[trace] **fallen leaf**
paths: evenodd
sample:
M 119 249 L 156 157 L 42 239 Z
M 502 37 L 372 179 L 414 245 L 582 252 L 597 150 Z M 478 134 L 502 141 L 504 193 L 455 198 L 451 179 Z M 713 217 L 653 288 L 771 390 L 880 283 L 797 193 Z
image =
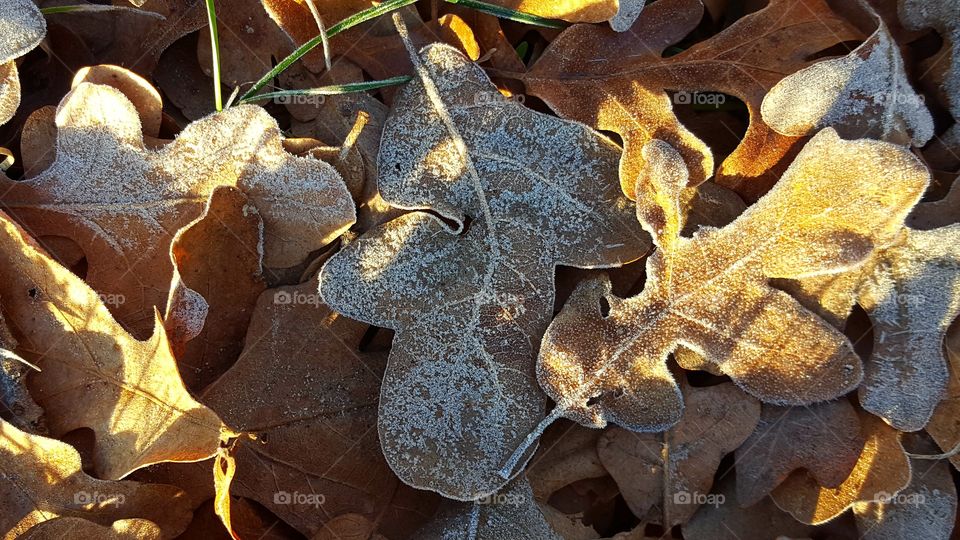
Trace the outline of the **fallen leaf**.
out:
M 947 329 L 960 312 L 960 224 L 927 231 L 905 229 L 901 241 L 881 252 L 876 270 L 864 284 L 859 301 L 873 321 L 875 341 L 872 355 L 865 364 L 864 382 L 859 391 L 861 405 L 867 410 L 881 417 L 893 427 L 902 431 L 918 431 L 926 425 L 939 401 L 945 396 L 949 375 L 943 351 L 943 344 Z
M 20 102 L 20 82 L 15 60 L 36 47 L 46 34 L 46 21 L 37 6 L 29 0 L 1 0 L 0 5 L 0 64 L 0 124 L 4 124 L 13 117 Z
M 257 298 L 266 287 L 261 267 L 263 225 L 258 212 L 239 189 L 222 185 L 213 191 L 202 216 L 178 232 L 172 240 L 171 255 L 175 269 L 164 324 L 173 345 L 181 375 L 188 388 L 199 391 L 220 377 L 240 356 L 243 341 Z
M 201 214 L 208 194 L 219 185 L 234 185 L 243 190 L 260 212 L 264 222 L 264 264 L 268 266 L 292 266 L 303 260 L 310 252 L 325 246 L 353 223 L 356 211 L 339 175 L 330 165 L 313 159 L 295 157 L 283 151 L 281 134 L 275 120 L 257 106 L 239 106 L 191 124 L 171 143 L 157 150 L 146 149 L 136 111 L 128 99 L 112 87 L 82 83 L 65 98 L 57 112 L 58 139 L 55 163 L 38 176 L 20 183 L 1 177 L 2 205 L 37 236 L 64 235 L 76 241 L 88 258 L 87 282 L 108 299 L 115 316 L 138 336 L 148 335 L 154 306 L 164 306 L 172 274 L 169 247 L 173 234 Z
M 642 522 L 662 524 L 666 529 L 687 522 L 710 493 L 715 473 L 724 455 L 740 446 L 751 433 L 760 417 L 761 405 L 730 382 L 703 388 L 685 386 L 684 393 L 687 406 L 684 416 L 674 427 L 660 434 L 636 433 L 617 427 L 606 430 L 598 443 L 598 452 L 602 463 L 620 487 L 621 493 L 630 509 Z
M 801 469 L 806 471 L 823 487 L 837 487 L 848 478 L 859 458 L 864 444 L 857 412 L 847 399 L 842 399 L 800 407 L 763 406 L 760 421 L 753 433 L 736 452 L 737 502 L 744 507 L 753 506 L 766 496 L 793 472 Z
M 960 447 L 960 324 L 955 321 L 948 330 L 945 338 L 944 349 L 949 362 L 949 376 L 946 394 L 934 411 L 925 429 L 944 452 L 953 452 L 955 448 Z M 949 458 L 954 467 L 960 469 L 960 455 L 954 455 Z
M 525 474 L 537 500 L 546 501 L 554 493 L 566 486 L 580 480 L 607 476 L 608 472 L 601 463 L 597 450 L 597 443 L 602 433 L 596 430 L 587 429 L 575 424 L 558 424 L 544 434 L 540 449 L 531 461 L 531 465 Z
M 933 77 L 937 91 L 949 108 L 955 120 L 960 121 L 960 54 L 956 51 L 960 41 L 960 20 L 956 15 L 960 8 L 960 0 L 899 0 L 898 5 L 899 18 L 907 29 L 918 30 L 934 28 L 944 41 L 943 46 L 939 53 L 925 62 L 922 68 Z M 954 125 L 953 132 L 955 137 L 960 135 L 960 130 Z
M 117 520 L 111 525 L 101 525 L 81 518 L 65 517 L 43 522 L 31 528 L 18 538 L 22 540 L 61 540 L 65 538 L 96 538 L 102 540 L 159 540 L 163 537 L 162 532 L 157 525 L 147 520 L 139 519 L 131 519 Z
M 217 448 L 221 426 L 216 414 L 192 399 L 183 386 L 158 315 L 155 311 L 154 335 L 147 341 L 138 341 L 123 330 L 114 320 L 98 295 L 80 279 L 49 258 L 22 230 L 4 215 L 0 215 L 0 292 L 5 317 L 19 345 L 16 353 L 43 369 L 29 378 L 30 392 L 42 408 L 51 433 L 56 437 L 85 426 L 97 435 L 92 465 L 99 478 L 118 479 L 141 467 L 163 461 L 197 461 L 211 456 Z
M 612 28 L 620 32 L 628 30 L 639 15 L 644 6 L 645 2 L 641 0 L 569 0 L 565 1 L 535 0 L 493 0 L 493 4 L 541 17 L 551 19 L 557 19 L 577 23 L 589 23 L 610 22 Z
M 218 413 L 231 428 L 256 434 L 256 440 L 240 439 L 236 456 L 237 470 L 231 493 L 256 500 L 308 537 L 319 533 L 334 516 L 357 513 L 375 522 L 386 534 L 412 533 L 425 519 L 433 498 L 404 489 L 384 461 L 375 429 L 380 380 L 385 362 L 384 354 L 360 352 L 359 347 L 368 326 L 340 316 L 318 301 L 316 277 L 300 285 L 266 290 L 258 299 L 240 358 L 223 376 L 204 391 L 201 400 Z
M 910 146 L 922 146 L 934 136 L 933 120 L 921 96 L 916 93 L 909 82 L 898 46 L 883 20 L 870 7 L 865 7 L 868 16 L 876 19 L 878 28 L 862 45 L 844 57 L 819 62 L 788 76 L 775 85 L 764 98 L 761 108 L 763 120 L 778 133 L 795 137 L 807 135 L 825 127 L 832 126 L 845 138 L 852 139 L 867 137 Z
M 534 380 L 533 360 L 552 311 L 556 265 L 591 267 L 618 266 L 640 256 L 648 246 L 615 179 L 619 152 L 611 142 L 585 126 L 537 113 L 503 97 L 482 71 L 452 47 L 433 44 L 414 57 L 418 77 L 400 92 L 385 126 L 380 158 L 379 190 L 387 202 L 402 209 L 431 209 L 454 225 L 426 212 L 412 212 L 370 231 L 329 260 L 320 276 L 320 291 L 327 304 L 346 316 L 397 331 L 381 394 L 380 433 L 387 461 L 405 483 L 459 500 L 472 500 L 494 492 L 507 482 L 496 473 L 506 456 L 542 416 L 544 399 Z
M 185 529 L 192 516 L 179 489 L 174 486 L 100 480 L 87 475 L 81 469 L 80 455 L 70 445 L 56 440 L 25 433 L 0 419 L 0 475 L 4 480 L 0 485 L 0 500 L 5 508 L 0 517 L 0 526 L 4 540 L 13 540 L 37 524 L 63 517 L 81 518 L 110 526 L 114 521 L 129 518 L 145 518 L 157 524 L 165 538 L 174 538 Z
M 461 502 L 447 501 L 431 522 L 417 533 L 416 538 L 423 540 L 457 540 L 465 538 L 480 540 L 560 540 L 559 536 L 553 531 L 535 502 L 529 485 L 524 478 L 517 478 L 502 491 L 472 502 Z
M 777 134 L 764 123 L 760 113 L 762 97 L 782 78 L 811 64 L 809 56 L 839 43 L 859 37 L 859 33 L 831 11 L 823 0 L 772 0 L 766 8 L 742 18 L 716 36 L 696 44 L 678 54 L 664 58 L 664 50 L 691 32 L 702 19 L 703 6 L 700 0 L 662 0 L 646 7 L 629 32 L 619 33 L 597 26 L 575 25 L 556 38 L 523 78 L 529 92 L 544 100 L 557 113 L 621 135 L 626 145 L 620 176 L 628 195 L 643 167 L 642 148 L 653 139 L 665 140 L 677 149 L 685 160 L 694 186 L 714 174 L 713 152 L 677 120 L 672 106 L 711 96 L 702 92 L 721 92 L 737 97 L 746 104 L 751 120 L 742 142 L 717 170 L 718 182 L 751 199 L 756 199 L 775 179 L 763 180 L 797 140 Z M 679 92 L 672 100 L 667 90 Z
M 625 300 L 612 296 L 608 280 L 585 282 L 552 323 L 545 336 L 538 363 L 538 380 L 557 405 L 548 418 L 566 417 L 587 426 L 602 427 L 610 421 L 635 431 L 661 431 L 679 421 L 683 407 L 680 392 L 666 365 L 666 356 L 680 344 L 700 354 L 743 389 L 769 404 L 802 405 L 835 398 L 855 388 L 861 380 L 861 363 L 846 337 L 787 295 L 768 286 L 769 278 L 794 278 L 840 272 L 860 265 L 878 248 L 891 244 L 929 181 L 927 171 L 906 148 L 875 141 L 844 141 L 830 128 L 812 138 L 771 192 L 729 225 L 720 229 L 702 228 L 690 239 L 676 235 L 683 225 L 677 207 L 686 176 L 681 155 L 664 142 L 654 141 L 645 150 L 645 161 L 672 173 L 647 175 L 657 197 L 638 199 L 638 216 L 659 248 L 647 261 L 647 282 L 641 294 Z
M 810 524 L 821 524 L 836 518 L 857 503 L 876 501 L 898 493 L 907 486 L 911 478 L 911 467 L 900 439 L 902 435 L 875 416 L 860 413 L 861 430 L 865 443 L 858 460 L 851 473 L 839 486 L 833 488 L 821 487 L 809 471 L 795 471 L 770 494 L 776 505 L 802 522 Z

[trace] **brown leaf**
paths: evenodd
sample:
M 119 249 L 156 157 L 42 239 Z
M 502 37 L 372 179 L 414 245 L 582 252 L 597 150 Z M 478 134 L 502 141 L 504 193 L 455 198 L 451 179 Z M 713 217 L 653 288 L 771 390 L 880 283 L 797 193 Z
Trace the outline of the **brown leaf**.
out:
M 736 189 L 740 194 L 755 200 L 771 183 L 770 170 L 794 144 L 795 139 L 777 134 L 764 123 L 759 113 L 763 97 L 781 78 L 810 64 L 807 57 L 841 42 L 857 38 L 860 34 L 831 11 L 823 0 L 772 0 L 764 10 L 745 16 L 716 36 L 695 45 L 677 55 L 663 58 L 663 51 L 693 30 L 702 19 L 703 7 L 700 0 L 662 0 L 647 7 L 629 32 L 619 33 L 597 26 L 575 25 L 558 37 L 523 79 L 529 92 L 545 100 L 556 113 L 620 134 L 625 142 L 625 157 L 620 176 L 628 195 L 633 193 L 632 186 L 643 167 L 642 148 L 653 139 L 664 140 L 679 150 L 691 173 L 692 185 L 714 175 L 712 151 L 676 120 L 667 90 L 683 92 L 682 100 L 700 92 L 723 92 L 743 100 L 752 119 L 742 142 L 717 171 L 720 183 Z
M 861 454 L 864 443 L 856 410 L 846 398 L 802 407 L 781 407 L 764 405 L 759 423 L 753 433 L 736 452 L 737 500 L 743 508 L 757 503 L 796 470 L 804 469 L 822 486 L 837 487 L 848 477 Z
M 946 334 L 944 347 L 949 363 L 949 376 L 947 389 L 945 397 L 937 406 L 926 427 L 927 432 L 944 452 L 951 452 L 960 445 L 960 323 L 954 321 Z M 960 469 L 960 455 L 954 455 L 949 458 L 955 468 Z
M 629 508 L 643 522 L 662 524 L 667 528 L 687 522 L 710 492 L 715 473 L 724 455 L 738 447 L 749 436 L 760 417 L 760 404 L 731 383 L 702 388 L 686 387 L 684 393 L 688 408 L 683 417 L 674 427 L 660 434 L 636 433 L 617 427 L 608 429 L 598 443 L 598 452 L 602 463 L 616 481 Z
M 945 396 L 949 376 L 943 350 L 943 343 L 948 327 L 960 313 L 960 224 L 927 231 L 904 230 L 902 241 L 880 252 L 876 270 L 864 284 L 859 301 L 873 321 L 875 341 L 872 355 L 865 365 L 865 378 L 859 392 L 861 403 L 866 410 L 881 417 L 893 427 L 902 431 L 918 431 L 926 425 L 939 401 Z
M 610 294 L 608 281 L 594 281 L 583 284 L 546 332 L 538 364 L 538 379 L 557 405 L 551 417 L 565 416 L 588 426 L 603 427 L 609 420 L 635 431 L 659 431 L 680 420 L 682 397 L 666 365 L 666 356 L 681 344 L 704 356 L 742 388 L 768 404 L 798 405 L 831 399 L 854 389 L 861 380 L 861 363 L 846 337 L 787 295 L 768 286 L 769 278 L 792 278 L 840 272 L 860 265 L 878 248 L 891 243 L 930 179 L 925 169 L 905 148 L 877 141 L 843 141 L 829 128 L 812 138 L 774 189 L 733 223 L 720 229 L 702 229 L 690 239 L 670 234 L 677 229 L 677 190 L 666 185 L 657 189 L 658 199 L 638 199 L 638 215 L 660 248 L 647 261 L 648 280 L 642 293 L 625 301 Z M 664 163 L 667 170 L 685 167 L 679 154 L 665 143 L 656 140 L 645 151 L 647 162 Z M 648 175 L 653 181 L 681 181 L 686 175 Z M 605 300 L 609 314 L 601 308 Z
M 770 494 L 777 506 L 804 523 L 819 524 L 832 520 L 857 503 L 875 501 L 899 492 L 907 486 L 911 477 L 911 467 L 901 442 L 899 433 L 874 416 L 862 412 L 860 419 L 865 443 L 859 459 L 849 476 L 836 488 L 821 487 L 808 471 L 796 471 Z
M 243 190 L 260 212 L 264 222 L 264 264 L 275 266 L 292 266 L 303 260 L 310 252 L 326 245 L 352 224 L 356 211 L 339 175 L 331 166 L 313 159 L 295 157 L 283 151 L 281 134 L 275 120 L 257 106 L 239 106 L 189 125 L 175 141 L 155 151 L 145 147 L 136 111 L 128 99 L 112 87 L 82 83 L 65 98 L 57 112 L 58 136 L 56 162 L 41 174 L 22 183 L 0 178 L 3 205 L 36 235 L 67 235 L 80 245 L 88 259 L 87 281 L 99 292 L 115 300 L 111 306 L 119 320 L 142 337 L 150 330 L 153 307 L 164 305 L 173 270 L 168 251 L 173 234 L 201 214 L 208 194 L 219 185 L 234 185 Z
M 30 389 L 37 402 L 44 410 L 51 433 L 56 437 L 85 426 L 97 435 L 93 466 L 98 478 L 121 479 L 137 468 L 163 461 L 196 461 L 211 456 L 217 448 L 221 424 L 215 413 L 192 399 L 182 384 L 158 314 L 154 312 L 154 334 L 148 341 L 138 341 L 124 331 L 114 320 L 98 295 L 81 280 L 52 260 L 15 224 L 2 214 L 3 229 L 0 235 L 0 292 L 5 317 L 19 344 L 16 352 L 43 370 L 30 376 Z
M 531 465 L 526 474 L 536 500 L 547 501 L 551 495 L 562 488 L 580 480 L 606 476 L 608 473 L 601 463 L 597 451 L 597 443 L 602 433 L 596 430 L 586 429 L 578 425 L 557 423 L 552 429 L 547 431 L 542 439 L 540 449 L 531 461 Z
M 85 474 L 81 469 L 80 455 L 68 444 L 55 440 L 25 433 L 0 419 L 0 474 L 6 480 L 0 484 L 0 501 L 5 509 L 0 515 L 0 531 L 4 531 L 3 540 L 12 540 L 39 523 L 63 517 L 81 518 L 109 526 L 115 521 L 130 518 L 144 518 L 158 524 L 164 538 L 173 538 L 185 529 L 190 520 L 191 514 L 181 491 L 173 486 L 99 480 Z M 67 523 L 54 526 L 58 530 Z
M 158 526 L 150 521 L 142 519 L 127 519 L 115 521 L 112 525 L 101 525 L 81 518 L 65 517 L 43 522 L 31 528 L 22 535 L 18 540 L 61 540 L 65 538 L 96 538 L 102 540 L 159 540 L 164 537 Z
M 413 531 L 423 521 L 433 499 L 399 488 L 399 483 L 383 459 L 375 427 L 380 380 L 385 361 L 382 353 L 360 353 L 359 346 L 368 327 L 336 314 L 318 300 L 316 278 L 301 285 L 267 290 L 259 297 L 247 334 L 245 348 L 235 365 L 205 391 L 201 400 L 217 411 L 232 428 L 256 434 L 257 441 L 240 439 L 236 456 L 237 470 L 231 493 L 256 500 L 306 535 L 317 534 L 334 515 L 357 513 L 377 523 L 388 534 Z
M 202 216 L 176 234 L 172 242 L 171 253 L 175 270 L 164 324 L 173 344 L 181 374 L 188 388 L 198 391 L 217 379 L 236 361 L 242 350 L 242 344 L 257 298 L 266 287 L 261 268 L 262 246 L 262 222 L 258 212 L 239 189 L 222 185 L 213 191 Z
M 343 315 L 398 331 L 381 394 L 380 432 L 387 460 L 405 483 L 462 501 L 489 495 L 507 482 L 496 473 L 511 451 L 542 416 L 544 401 L 534 379 L 533 358 L 552 311 L 554 269 L 558 264 L 587 267 L 618 266 L 641 255 L 648 246 L 615 179 L 619 154 L 614 144 L 585 126 L 537 113 L 503 97 L 482 71 L 450 46 L 435 45 L 425 48 L 416 59 L 418 77 L 400 92 L 384 130 L 385 145 L 381 148 L 379 188 L 386 201 L 400 208 L 430 209 L 452 222 L 452 226 L 430 213 L 414 211 L 369 232 L 329 260 L 321 274 L 321 292 L 326 302 Z
M 947 105 L 954 118 L 960 122 L 960 55 L 957 51 L 960 43 L 960 20 L 956 15 L 960 8 L 960 0 L 898 0 L 899 18 L 907 29 L 916 30 L 934 28 L 944 41 L 943 47 L 938 54 L 927 60 L 921 67 L 924 73 L 932 76 L 936 92 Z M 960 134 L 960 128 L 953 126 L 952 131 L 955 143 Z

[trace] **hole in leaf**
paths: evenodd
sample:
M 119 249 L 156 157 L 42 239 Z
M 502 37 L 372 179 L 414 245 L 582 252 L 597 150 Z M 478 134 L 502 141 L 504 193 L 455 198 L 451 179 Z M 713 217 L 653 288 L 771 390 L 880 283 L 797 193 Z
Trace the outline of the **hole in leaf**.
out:
M 609 316 L 611 309 L 609 302 L 606 297 L 602 297 L 599 299 L 600 311 L 602 318 L 606 318 Z

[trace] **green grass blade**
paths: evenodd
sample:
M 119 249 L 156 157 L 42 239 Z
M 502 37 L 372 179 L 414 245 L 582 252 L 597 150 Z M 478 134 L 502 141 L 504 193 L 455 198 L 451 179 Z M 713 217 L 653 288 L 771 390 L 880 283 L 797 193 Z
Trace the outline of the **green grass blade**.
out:
M 324 35 L 319 35 L 304 43 L 284 59 L 258 81 L 240 98 L 240 102 L 248 101 L 259 91 L 298 60 L 315 48 L 323 43 Z M 414 3 L 417 0 L 389 0 L 379 5 L 360 12 L 347 18 L 328 29 L 325 38 L 329 39 L 344 31 L 389 12 Z
M 366 91 L 408 83 L 411 79 L 411 76 L 400 76 L 382 80 L 329 86 L 309 89 L 295 90 L 284 90 L 259 94 L 249 97 L 243 97 L 238 100 L 238 103 L 248 103 L 268 99 L 286 98 L 298 96 L 325 96 L 338 95 Z
M 217 19 L 215 9 L 214 0 L 206 0 L 206 7 L 208 18 L 208 24 L 210 31 L 212 56 L 213 78 L 216 111 L 223 111 L 223 103 L 221 83 L 221 71 L 220 52 L 217 25 Z
M 510 20 L 526 24 L 549 28 L 560 29 L 566 28 L 568 24 L 564 22 L 545 18 L 476 0 L 444 0 L 448 3 L 460 5 L 501 18 Z

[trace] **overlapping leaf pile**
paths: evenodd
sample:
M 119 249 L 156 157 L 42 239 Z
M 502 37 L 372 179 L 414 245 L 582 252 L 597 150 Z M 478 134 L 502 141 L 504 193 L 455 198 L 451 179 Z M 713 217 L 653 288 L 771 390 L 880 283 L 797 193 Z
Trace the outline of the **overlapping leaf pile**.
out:
M 6 158 L 0 186 L 0 528 L 3 538 L 544 539 L 950 538 L 957 518 L 957 470 L 960 466 L 960 160 L 960 4 L 955 0 L 678 0 L 474 1 L 236 0 L 215 2 L 220 40 L 211 39 L 202 1 L 147 0 L 66 8 L 64 2 L 0 0 L 0 145 Z M 211 76 L 242 93 L 278 63 L 277 74 L 216 113 Z M 335 24 L 379 5 L 380 16 L 356 26 Z M 370 92 L 354 84 L 385 79 L 391 84 Z M 261 100 L 267 82 L 289 91 Z

